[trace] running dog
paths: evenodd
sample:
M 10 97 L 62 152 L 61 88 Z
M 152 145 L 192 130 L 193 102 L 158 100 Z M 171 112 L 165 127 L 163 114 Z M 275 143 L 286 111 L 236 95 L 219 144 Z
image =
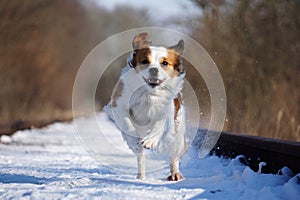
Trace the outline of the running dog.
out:
M 116 123 L 129 147 L 137 155 L 138 171 L 137 179 L 144 179 L 146 170 L 144 149 L 158 149 L 167 153 L 169 158 L 170 166 L 170 174 L 167 179 L 175 182 L 184 178 L 179 169 L 179 161 L 181 156 L 186 152 L 187 148 L 185 137 L 185 111 L 182 102 L 182 91 L 184 80 L 185 72 L 182 65 L 181 58 L 184 47 L 184 41 L 180 40 L 176 45 L 168 47 L 158 46 L 152 46 L 149 37 L 149 33 L 139 33 L 134 38 L 132 42 L 133 51 L 128 59 L 127 65 L 114 89 L 112 97 L 109 105 Z

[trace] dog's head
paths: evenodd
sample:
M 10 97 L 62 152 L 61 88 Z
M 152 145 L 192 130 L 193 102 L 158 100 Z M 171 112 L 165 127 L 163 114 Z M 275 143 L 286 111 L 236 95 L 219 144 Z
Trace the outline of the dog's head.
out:
M 163 85 L 169 80 L 184 73 L 180 57 L 182 53 L 184 48 L 184 43 L 181 39 L 176 45 L 169 47 L 161 47 L 151 46 L 151 42 L 148 41 L 149 33 L 138 33 L 133 40 L 132 44 L 133 48 L 133 53 L 129 63 L 144 80 L 150 88 L 155 88 Z

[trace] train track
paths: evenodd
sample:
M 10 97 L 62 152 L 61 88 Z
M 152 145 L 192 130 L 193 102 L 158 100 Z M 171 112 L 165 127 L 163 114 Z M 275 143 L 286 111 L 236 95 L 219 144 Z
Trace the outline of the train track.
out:
M 286 141 L 255 136 L 237 134 L 222 132 L 220 137 L 217 143 L 211 153 L 216 155 L 230 158 L 234 158 L 239 155 L 245 156 L 240 160 L 245 164 L 255 171 L 258 171 L 260 163 L 265 162 L 266 164 L 262 169 L 261 173 L 267 173 L 280 174 L 283 167 L 287 167 L 292 170 L 294 174 L 300 173 L 300 143 L 298 142 Z

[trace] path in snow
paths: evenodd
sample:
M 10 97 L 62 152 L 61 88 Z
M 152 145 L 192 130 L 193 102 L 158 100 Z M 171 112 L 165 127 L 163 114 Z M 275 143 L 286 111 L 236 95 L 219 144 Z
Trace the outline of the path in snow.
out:
M 183 158 L 181 167 L 186 179 L 179 182 L 169 182 L 164 179 L 168 174 L 168 167 L 148 174 L 147 180 L 135 180 L 135 174 L 116 171 L 110 166 L 106 166 L 92 157 L 83 147 L 72 123 L 56 123 L 45 128 L 18 132 L 11 137 L 4 136 L 0 140 L 8 144 L 0 144 L 0 199 L 156 199 L 264 199 L 300 199 L 300 174 L 292 177 L 287 167 L 282 170 L 283 175 L 260 174 L 253 171 L 239 162 L 239 158 L 228 160 L 213 156 L 200 160 L 193 151 L 189 151 Z M 128 153 L 128 148 L 121 139 L 121 135 L 104 113 L 100 113 L 97 117 L 103 126 L 110 130 L 112 135 L 112 140 L 117 140 L 122 142 L 118 147 Z M 106 144 L 106 157 L 112 161 L 117 160 L 117 168 L 127 170 L 128 162 L 135 165 L 135 160 L 124 156 L 109 154 L 114 148 Z M 94 127 L 88 127 L 90 118 L 81 119 L 82 123 L 86 124 L 88 129 L 92 131 Z M 120 163 L 124 162 L 124 167 Z M 99 145 L 102 145 L 100 140 Z

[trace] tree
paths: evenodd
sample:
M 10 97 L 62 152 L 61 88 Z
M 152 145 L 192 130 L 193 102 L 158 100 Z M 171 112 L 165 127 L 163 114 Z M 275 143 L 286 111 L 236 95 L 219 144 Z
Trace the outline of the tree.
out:
M 226 130 L 236 132 L 249 133 L 278 138 L 296 140 L 300 140 L 300 134 L 299 113 L 300 109 L 298 87 L 299 89 L 299 57 L 296 55 L 299 50 L 300 43 L 299 39 L 300 23 L 299 17 L 296 13 L 300 6 L 297 1 L 272 1 L 267 0 L 249 1 L 222 1 L 214 0 L 216 1 L 195 0 L 195 5 L 202 9 L 203 15 L 197 19 L 199 25 L 193 32 L 196 39 L 201 42 L 210 53 L 220 70 L 224 79 L 228 100 L 228 123 L 226 123 Z

